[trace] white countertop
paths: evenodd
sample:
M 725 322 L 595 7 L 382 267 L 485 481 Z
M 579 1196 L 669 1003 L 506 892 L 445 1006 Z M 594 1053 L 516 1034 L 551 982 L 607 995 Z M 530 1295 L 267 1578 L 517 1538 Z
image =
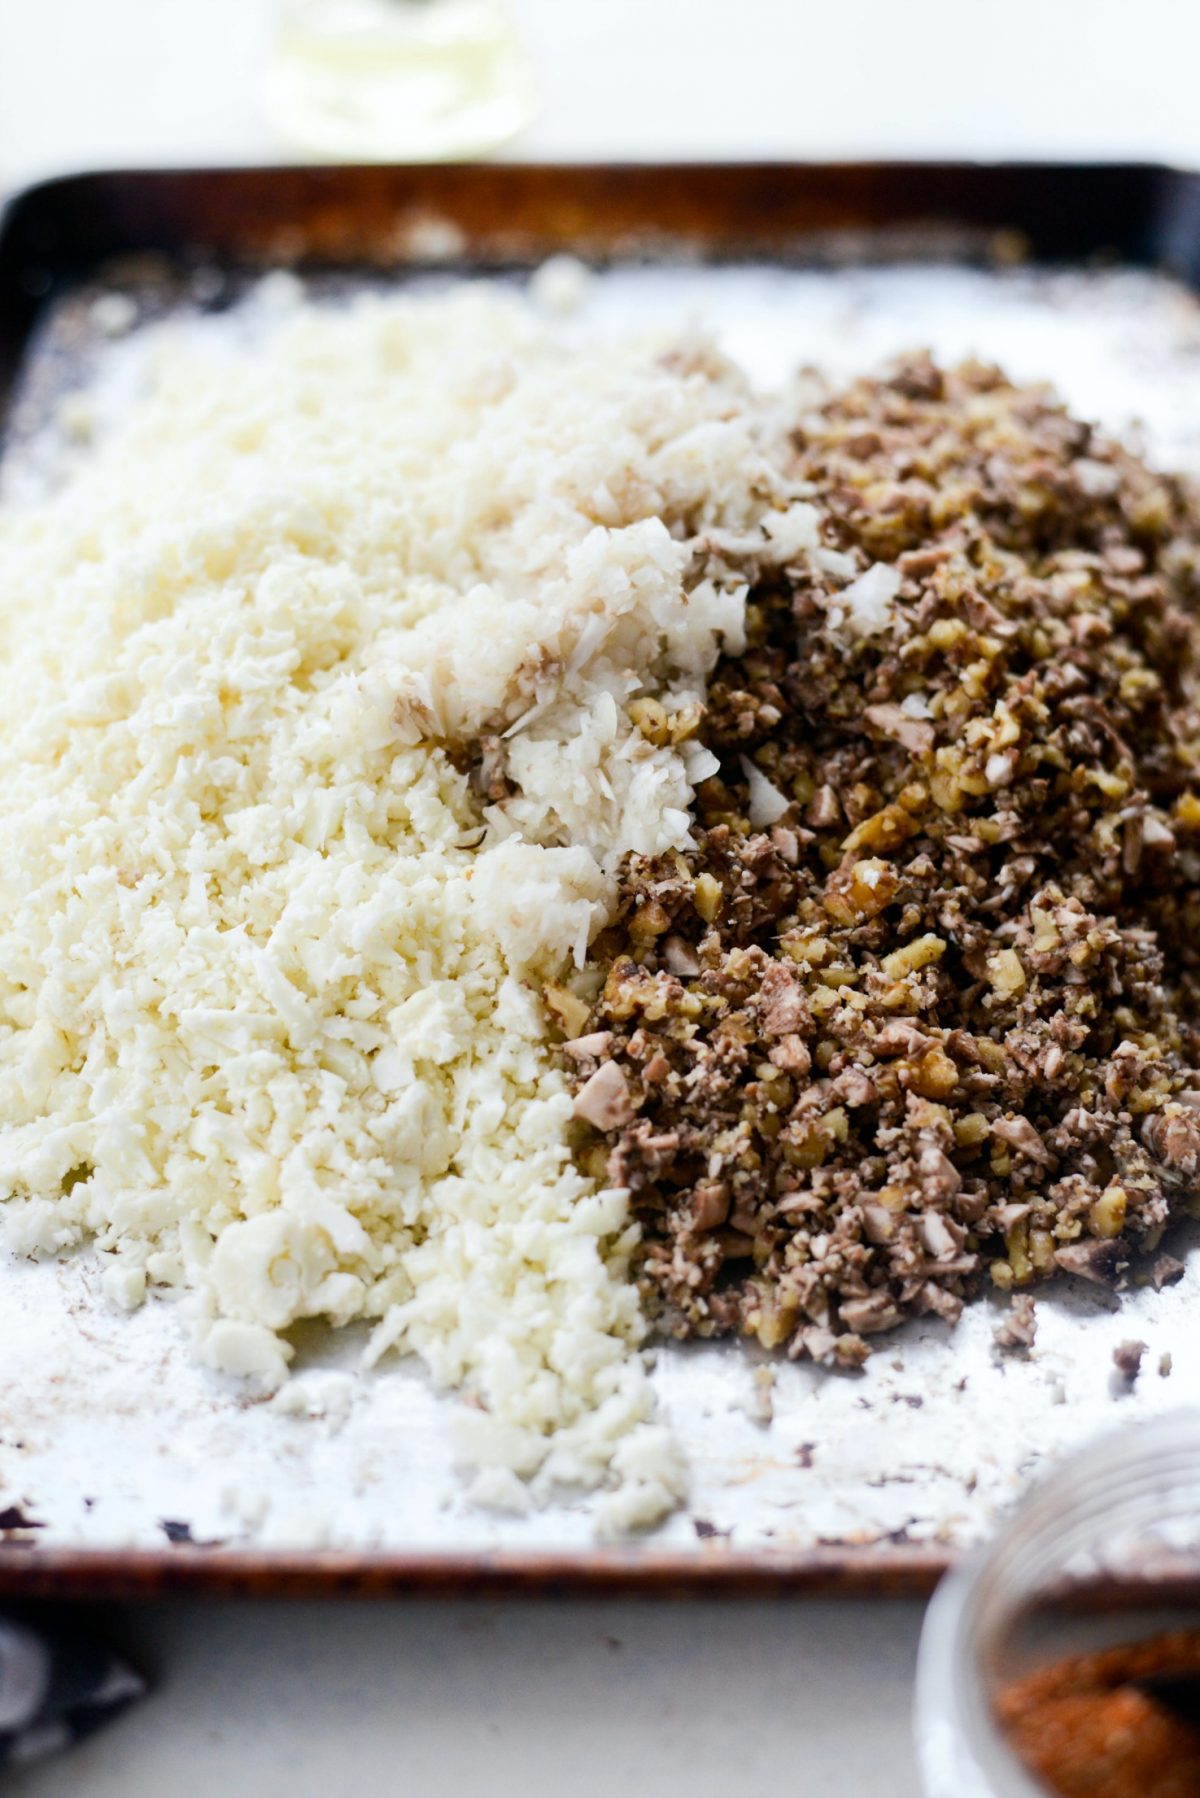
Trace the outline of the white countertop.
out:
M 107 1614 L 106 1626 L 157 1683 L 151 1698 L 68 1756 L 4 1780 L 8 1798 L 201 1798 L 224 1792 L 240 1798 L 468 1798 L 731 1798 L 752 1792 L 818 1798 L 916 1798 L 907 1711 L 920 1614 L 916 1605 L 809 1602 L 798 1604 L 263 1605 L 177 1605 Z
M 513 0 L 535 60 L 540 96 L 538 120 L 512 153 L 547 158 L 933 155 L 1200 158 L 1200 111 L 1194 99 L 1200 62 L 1200 9 L 1190 0 L 1004 0 L 860 0 L 854 5 L 777 0 Z M 262 115 L 261 92 L 273 17 L 271 0 L 83 0 L 0 0 L 0 186 L 87 165 L 256 160 L 276 154 Z
M 304 1798 L 342 1788 L 366 1795 L 485 1792 L 492 1798 L 648 1792 L 659 1798 L 707 1798 L 735 1790 L 785 1791 L 831 1798 L 910 1798 L 917 1790 L 907 1722 L 920 1610 L 915 1605 L 799 1602 L 774 1605 L 300 1606 L 181 1604 L 101 1612 L 96 1619 L 156 1682 L 153 1697 L 69 1757 L 7 1779 L 8 1792 L 58 1798 L 233 1792 L 252 1798 Z M 537 64 L 541 111 L 514 154 L 550 158 L 920 155 L 1152 157 L 1200 163 L 1195 71 L 1200 64 L 1200 10 L 1192 0 L 1008 0 L 1004 7 L 958 0 L 871 0 L 821 7 L 794 0 L 515 0 Z M 276 154 L 260 105 L 273 8 L 265 0 L 0 0 L 0 191 L 47 174 L 85 166 L 264 160 Z

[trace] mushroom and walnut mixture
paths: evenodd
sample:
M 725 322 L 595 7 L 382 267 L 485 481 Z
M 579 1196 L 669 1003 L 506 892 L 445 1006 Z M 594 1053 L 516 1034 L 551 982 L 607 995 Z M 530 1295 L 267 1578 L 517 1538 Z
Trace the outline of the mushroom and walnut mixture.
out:
M 952 1321 L 986 1281 L 1004 1291 L 1062 1272 L 1107 1282 L 1172 1279 L 1181 1267 L 1158 1247 L 1172 1211 L 1191 1205 L 1200 1158 L 1197 1004 L 1200 931 L 1200 723 L 1195 700 L 1200 582 L 1198 497 L 1067 415 L 1045 391 L 1012 387 L 997 370 L 972 364 L 946 374 L 920 356 L 817 404 L 795 431 L 795 475 L 825 507 L 829 573 L 775 565 L 743 541 L 701 540 L 696 554 L 741 566 L 750 585 L 748 647 L 718 664 L 705 711 L 678 717 L 646 699 L 637 720 L 652 743 L 695 732 L 721 765 L 696 791 L 693 851 L 624 860 L 616 918 L 592 946 L 589 1003 L 558 992 L 585 1171 L 629 1189 L 642 1232 L 640 1279 L 650 1309 L 674 1336 L 743 1333 L 827 1363 L 860 1363 L 874 1334 L 924 1312 Z

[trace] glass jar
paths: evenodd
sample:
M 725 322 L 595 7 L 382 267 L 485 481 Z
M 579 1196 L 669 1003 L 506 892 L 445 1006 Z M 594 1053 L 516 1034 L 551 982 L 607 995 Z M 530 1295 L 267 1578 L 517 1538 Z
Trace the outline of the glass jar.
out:
M 499 0 L 280 0 L 277 36 L 267 83 L 267 111 L 275 130 L 292 151 L 342 160 L 426 161 L 470 157 L 491 151 L 525 127 L 532 114 L 533 83 L 530 63 L 508 7 Z
M 927 1798 L 1045 1798 L 1045 1788 L 1016 1761 L 995 1719 L 998 1694 L 1009 1682 L 1061 1658 L 1152 1637 L 1165 1630 L 1200 1624 L 1200 1411 L 1175 1412 L 1108 1434 L 1067 1460 L 1033 1489 L 992 1541 L 941 1582 L 927 1615 L 919 1655 L 915 1720 L 918 1754 Z

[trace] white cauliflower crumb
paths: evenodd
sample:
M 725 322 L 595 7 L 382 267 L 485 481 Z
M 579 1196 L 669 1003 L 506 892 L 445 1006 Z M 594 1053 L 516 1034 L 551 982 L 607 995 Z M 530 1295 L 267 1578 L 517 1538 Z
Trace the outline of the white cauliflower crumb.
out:
M 749 815 L 751 823 L 757 826 L 769 825 L 778 821 L 787 811 L 791 802 L 753 761 L 750 757 L 743 755 L 738 759 L 748 783 L 750 803 Z
M 127 294 L 115 291 L 100 295 L 92 303 L 90 309 L 91 321 L 102 334 L 109 337 L 118 337 L 129 331 L 137 321 L 138 309 L 135 301 Z
M 107 1268 L 102 1278 L 102 1287 L 107 1300 L 120 1310 L 131 1311 L 138 1309 L 146 1298 L 147 1284 L 145 1268 L 117 1261 Z
M 353 1409 L 355 1387 L 353 1378 L 347 1374 L 331 1370 L 315 1370 L 291 1377 L 276 1393 L 271 1402 L 272 1409 L 279 1414 L 294 1417 L 322 1417 L 337 1425 L 344 1424 Z
M 531 1508 L 530 1488 L 520 1480 L 512 1470 L 502 1467 L 486 1467 L 476 1474 L 468 1489 L 468 1500 L 478 1507 L 518 1516 L 527 1514 Z
M 579 258 L 567 253 L 550 256 L 535 272 L 530 283 L 531 296 L 537 305 L 550 314 L 561 316 L 568 316 L 579 311 L 585 302 L 592 279 L 591 272 Z
M 650 1527 L 687 1492 L 686 1471 L 677 1443 L 669 1430 L 661 1426 L 651 1426 L 623 1440 L 614 1453 L 613 1464 L 620 1481 L 619 1488 L 604 1500 L 600 1511 L 599 1526 L 602 1534 L 618 1535 Z
M 222 1318 L 215 1321 L 205 1333 L 200 1346 L 200 1359 L 208 1366 L 217 1371 L 255 1382 L 263 1391 L 276 1391 L 286 1377 L 288 1364 L 294 1351 L 268 1326 Z
M 892 565 L 876 562 L 837 595 L 840 619 L 852 635 L 868 636 L 877 634 L 887 629 L 891 621 L 891 608 L 901 586 L 900 572 Z
M 764 528 L 781 561 L 788 562 L 806 558 L 820 549 L 819 521 L 821 516 L 814 504 L 798 502 L 781 512 L 775 512 L 764 519 Z

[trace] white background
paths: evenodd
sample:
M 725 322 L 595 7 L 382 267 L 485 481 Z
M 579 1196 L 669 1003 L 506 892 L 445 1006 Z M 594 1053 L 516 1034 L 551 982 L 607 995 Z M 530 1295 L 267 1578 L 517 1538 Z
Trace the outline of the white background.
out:
M 154 1697 L 72 1756 L 6 1781 L 10 1793 L 60 1798 L 233 1792 L 250 1798 L 484 1792 L 491 1798 L 633 1792 L 680 1798 L 759 1789 L 833 1798 L 908 1798 L 916 1792 L 907 1715 L 919 1617 L 917 1606 L 794 1603 L 750 1606 L 351 1606 L 177 1605 L 96 1615 L 155 1681 Z M 545 158 L 921 155 L 1152 157 L 1200 163 L 1200 6 L 1189 0 L 854 0 L 516 0 L 539 73 L 540 116 L 513 153 Z M 258 160 L 277 155 L 260 108 L 273 9 L 257 0 L 0 0 L 0 191 L 49 173 L 86 166 Z
M 1196 101 L 1200 12 L 1192 0 L 709 0 L 514 0 L 538 68 L 540 117 L 519 151 L 549 157 L 935 154 L 1200 157 L 1200 108 Z M 0 0 L 0 183 L 85 164 L 255 159 L 274 154 L 259 102 L 274 9 L 264 0 Z

